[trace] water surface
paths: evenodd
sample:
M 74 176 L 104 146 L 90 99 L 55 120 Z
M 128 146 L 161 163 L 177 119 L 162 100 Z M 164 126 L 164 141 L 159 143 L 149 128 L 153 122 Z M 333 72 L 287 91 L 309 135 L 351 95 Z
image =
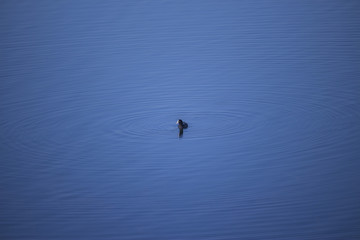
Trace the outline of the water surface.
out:
M 360 63 L 359 3 L 355 1 L 306 1 L 299 3 L 284 1 L 213 1 L 181 2 L 109 1 L 49 2 L 3 1 L 0 8 L 0 134 L 0 239 L 305 239 L 359 239 L 360 195 L 359 155 L 360 135 L 359 83 Z M 190 124 L 179 139 L 176 122 L 179 117 Z

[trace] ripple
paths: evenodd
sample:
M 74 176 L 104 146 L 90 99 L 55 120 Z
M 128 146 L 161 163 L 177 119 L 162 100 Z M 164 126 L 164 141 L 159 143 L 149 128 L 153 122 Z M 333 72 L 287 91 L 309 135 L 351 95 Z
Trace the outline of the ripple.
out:
M 90 145 L 95 146 L 102 143 L 115 144 L 121 142 L 145 143 L 150 141 L 164 143 L 178 139 L 177 118 L 183 118 L 190 126 L 184 133 L 183 140 L 214 140 L 233 137 L 247 139 L 251 136 L 256 136 L 256 140 L 246 142 L 247 146 L 267 143 L 280 151 L 289 151 L 289 145 L 302 145 L 309 149 L 319 146 L 328 146 L 335 145 L 337 136 L 343 131 L 349 132 L 348 143 L 356 138 L 356 121 L 360 118 L 359 113 L 353 106 L 357 96 L 352 90 L 335 91 L 335 86 L 299 85 L 272 85 L 249 83 L 230 85 L 193 85 L 180 88 L 180 92 L 187 96 L 186 103 L 182 102 L 181 94 L 171 95 L 171 84 L 163 84 L 158 87 L 141 87 L 134 84 L 121 91 L 106 87 L 96 90 L 90 87 L 79 92 L 54 92 L 53 96 L 46 95 L 47 101 L 34 97 L 20 101 L 9 97 L 1 110 L 9 114 L 1 123 L 3 144 L 15 151 L 25 152 L 33 157 L 50 158 L 66 151 L 78 154 Z M 336 134 L 329 134 L 330 129 Z M 179 110 L 172 106 L 180 106 Z
M 162 140 L 167 141 L 175 138 L 178 131 L 176 123 L 177 119 L 181 117 L 189 123 L 189 128 L 185 131 L 186 139 L 206 139 L 223 137 L 236 134 L 244 133 L 253 130 L 256 126 L 256 118 L 249 112 L 241 112 L 237 113 L 231 112 L 223 112 L 219 111 L 213 112 L 185 111 L 175 116 L 174 114 L 168 115 L 160 110 L 156 111 L 137 112 L 132 114 L 117 116 L 107 119 L 105 125 L 107 130 L 117 135 L 120 139 L 143 141 L 141 140 L 155 138 L 158 140 Z

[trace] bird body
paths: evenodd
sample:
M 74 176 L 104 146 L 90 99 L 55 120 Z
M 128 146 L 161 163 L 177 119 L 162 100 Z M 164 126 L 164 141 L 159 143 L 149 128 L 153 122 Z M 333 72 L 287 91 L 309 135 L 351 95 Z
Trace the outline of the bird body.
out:
M 180 119 L 177 121 L 178 127 L 180 130 L 188 128 L 188 124 Z

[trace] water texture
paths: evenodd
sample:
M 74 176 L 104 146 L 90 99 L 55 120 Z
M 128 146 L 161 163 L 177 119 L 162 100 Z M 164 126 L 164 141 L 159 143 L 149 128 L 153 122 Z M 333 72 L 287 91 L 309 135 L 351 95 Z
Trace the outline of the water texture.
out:
M 360 80 L 360 3 L 356 1 L 67 1 L 2 1 L 0 8 L 0 239 L 210 239 L 360 239 L 360 234 L 360 174 L 360 110 L 359 106 Z M 190 124 L 180 139 L 176 122 L 179 117 Z

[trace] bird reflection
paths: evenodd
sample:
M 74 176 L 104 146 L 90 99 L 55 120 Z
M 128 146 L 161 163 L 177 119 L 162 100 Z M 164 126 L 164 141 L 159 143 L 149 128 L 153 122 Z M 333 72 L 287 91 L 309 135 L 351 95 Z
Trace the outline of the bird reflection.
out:
M 179 135 L 178 133 L 179 138 L 182 138 L 183 134 L 183 129 L 179 129 Z

